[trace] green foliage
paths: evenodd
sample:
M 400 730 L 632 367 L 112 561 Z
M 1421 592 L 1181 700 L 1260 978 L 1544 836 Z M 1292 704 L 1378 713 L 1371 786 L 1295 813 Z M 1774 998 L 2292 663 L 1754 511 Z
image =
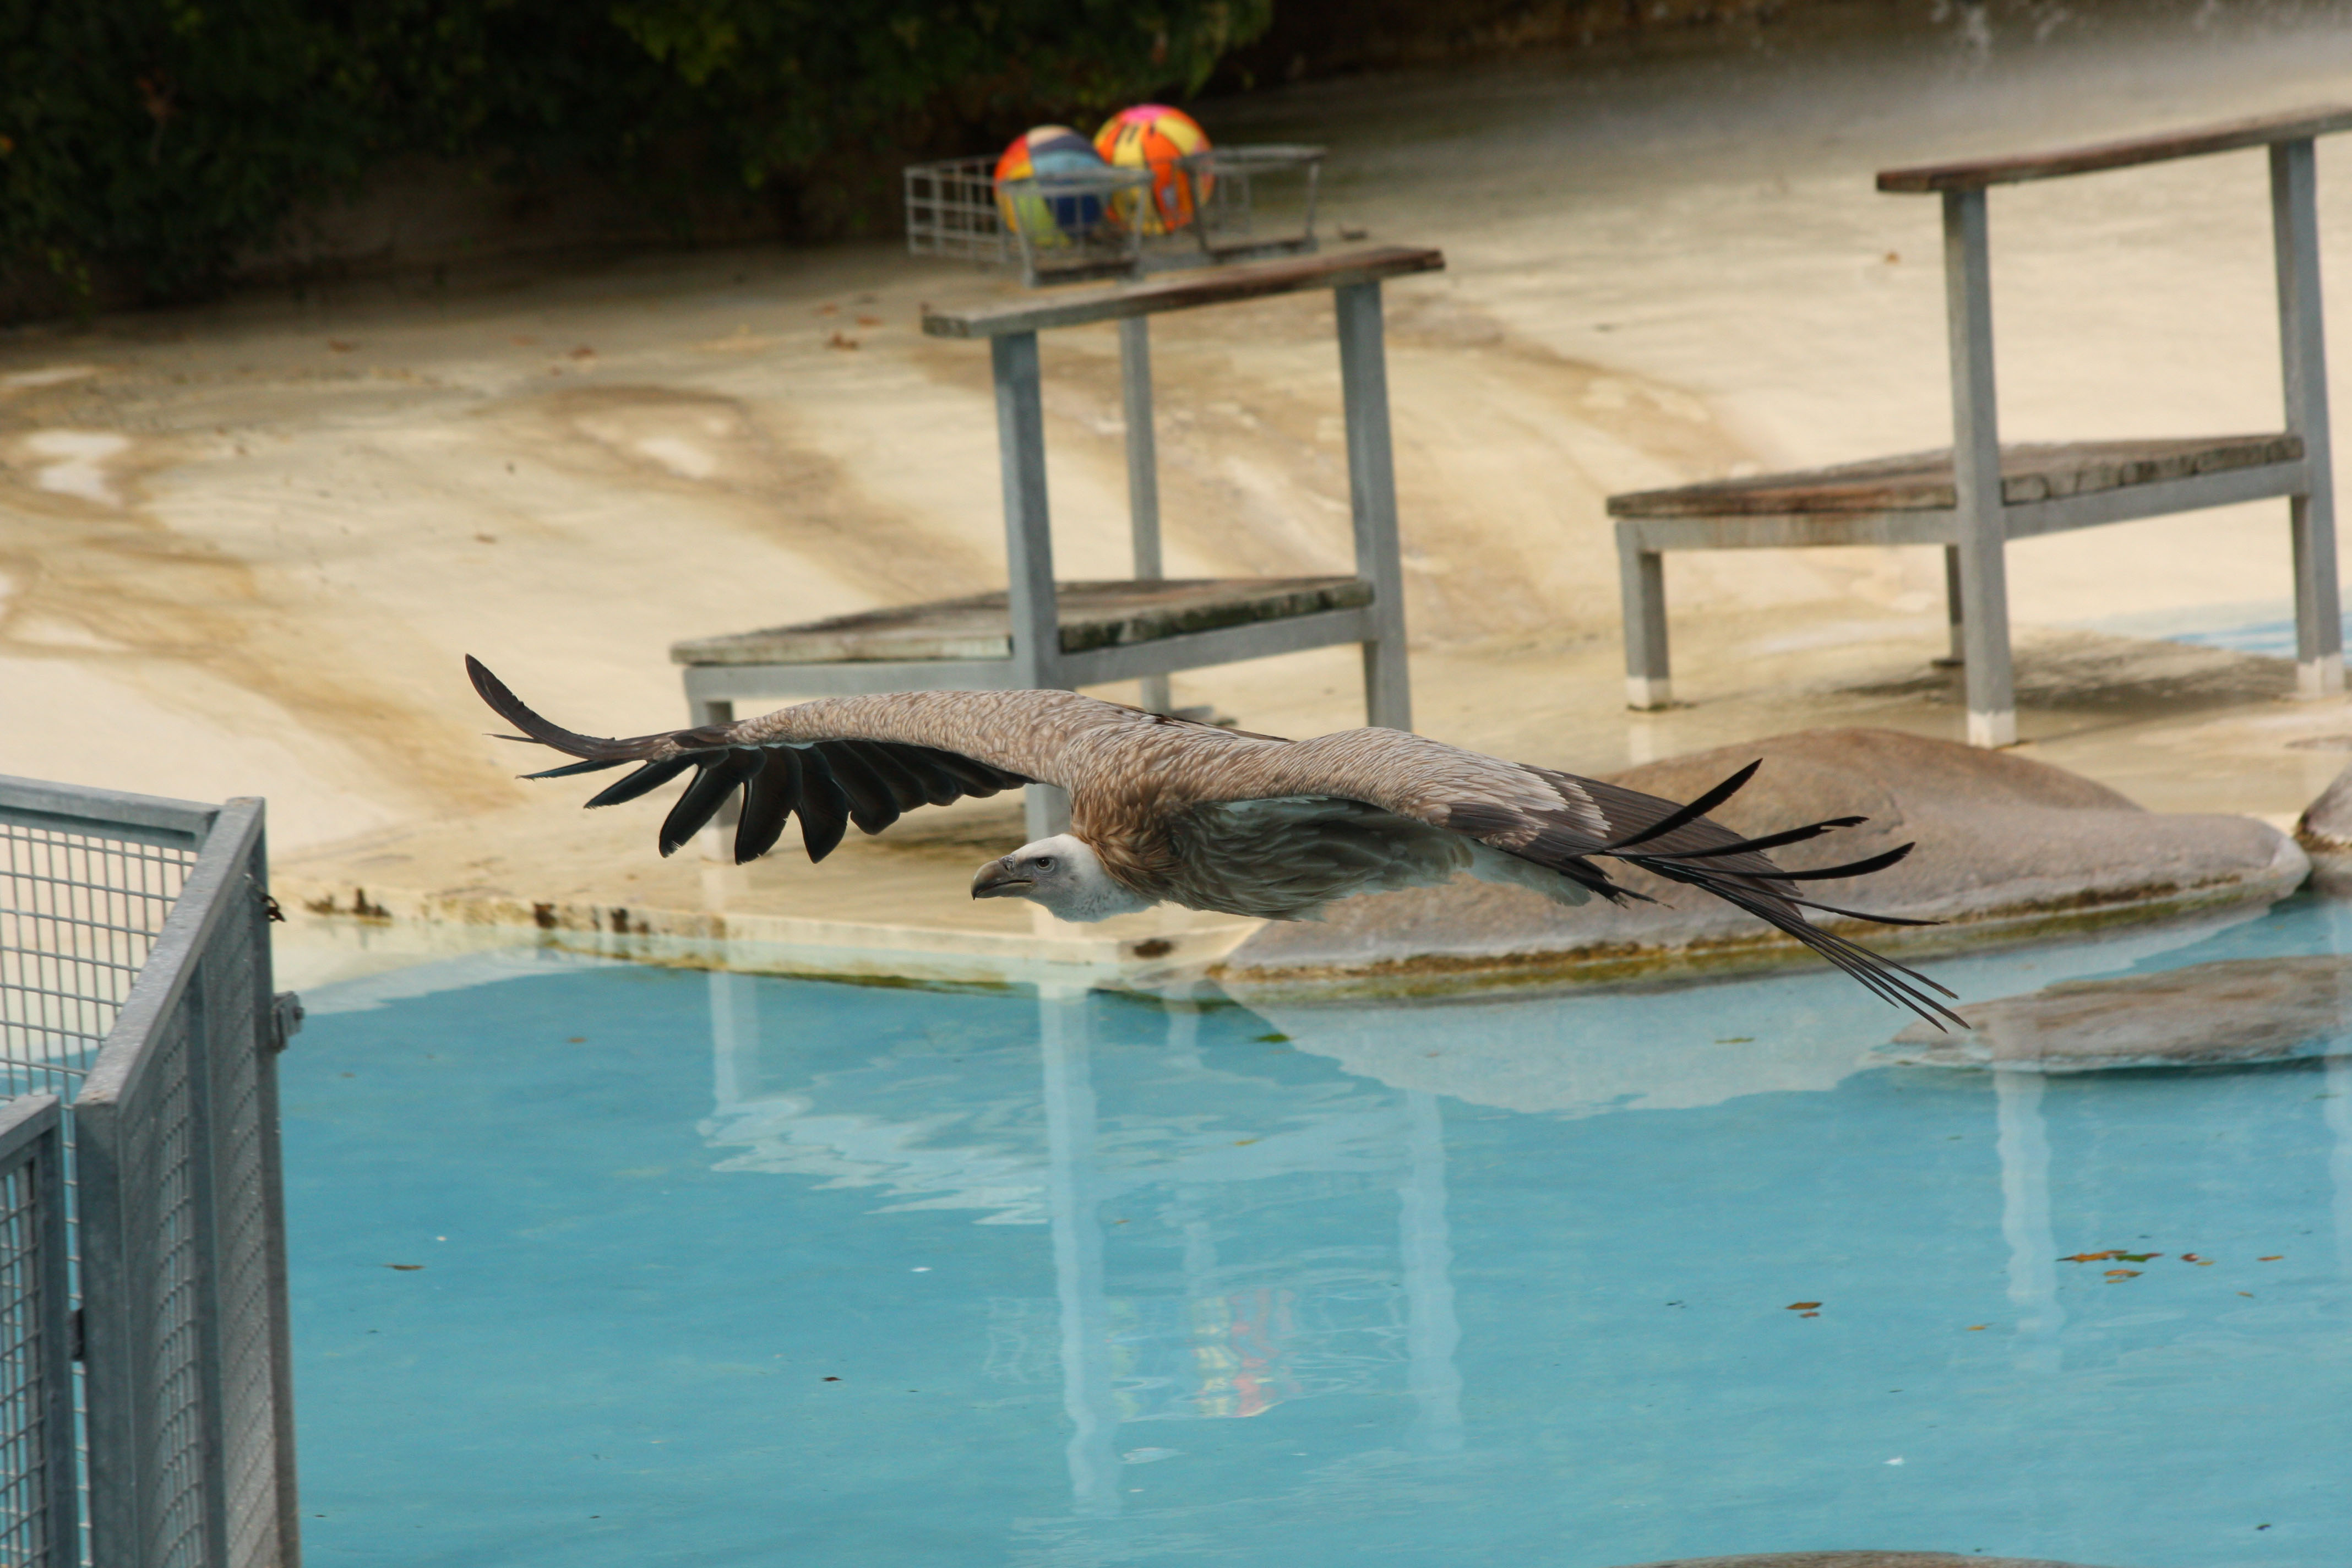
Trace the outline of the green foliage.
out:
M 304 205 L 357 192 L 387 158 L 417 152 L 466 161 L 523 186 L 560 172 L 618 182 L 679 210 L 697 194 L 761 191 L 786 209 L 836 161 L 967 150 L 955 138 L 1000 135 L 1037 118 L 1089 114 L 1150 93 L 1195 89 L 1223 53 L 1265 27 L 1272 0 L 12 0 L 0 6 L 0 272 L 46 271 L 86 297 L 96 276 L 121 279 L 148 299 L 187 296 L 215 287 L 240 251 L 268 242 Z

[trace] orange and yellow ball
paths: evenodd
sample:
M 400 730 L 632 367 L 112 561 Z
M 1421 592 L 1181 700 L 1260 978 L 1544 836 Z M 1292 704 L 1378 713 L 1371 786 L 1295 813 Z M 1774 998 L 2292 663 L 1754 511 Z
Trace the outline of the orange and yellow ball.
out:
M 1131 193 L 1120 193 L 1114 199 L 1114 213 L 1150 234 L 1168 234 L 1191 225 L 1213 188 L 1213 176 L 1186 170 L 1177 160 L 1209 150 L 1211 143 L 1199 124 L 1182 111 L 1161 105 L 1145 104 L 1124 109 L 1101 126 L 1094 140 L 1094 150 L 1106 162 L 1115 166 L 1149 169 L 1152 178 L 1141 202 Z

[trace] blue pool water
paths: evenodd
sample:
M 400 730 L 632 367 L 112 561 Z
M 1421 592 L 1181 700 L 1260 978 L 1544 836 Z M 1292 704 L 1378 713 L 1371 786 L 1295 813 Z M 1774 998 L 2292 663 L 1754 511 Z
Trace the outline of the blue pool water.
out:
M 2231 651 L 2292 658 L 2296 653 L 2296 626 L 2290 614 L 2283 617 L 2270 618 L 2226 627 L 2181 631 L 2168 634 L 2168 640 L 2221 648 Z M 2344 616 L 2343 632 L 2346 641 L 2352 641 L 2352 614 Z
M 1886 1067 L 1870 1055 L 1902 1019 L 1827 974 L 1665 993 L 1415 1008 L 1251 1010 L 1098 994 L 925 991 L 517 958 L 329 991 L 283 1064 L 304 1524 L 311 1563 L 626 1568 L 696 1564 L 1539 1564 L 1587 1568 L 1730 1552 L 1877 1546 L 2064 1559 L 2120 1568 L 2333 1567 L 2352 1537 L 2352 1062 L 2312 1060 L 2254 1070 L 2040 1078 Z M 2016 993 L 2053 978 L 2336 947 L 2346 911 L 2299 900 L 2258 920 L 1934 967 L 1973 996 Z M 2161 1258 L 2062 1262 L 2110 1248 Z

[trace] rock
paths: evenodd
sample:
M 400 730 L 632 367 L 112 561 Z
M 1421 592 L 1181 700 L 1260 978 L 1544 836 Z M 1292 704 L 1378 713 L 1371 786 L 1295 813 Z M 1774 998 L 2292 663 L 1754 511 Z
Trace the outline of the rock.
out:
M 2315 889 L 2334 897 L 2352 896 L 2352 765 L 2348 765 L 2305 810 L 2298 820 L 2295 837 L 2314 862 L 2313 882 Z
M 1915 839 L 1919 847 L 1901 865 L 1871 877 L 1811 884 L 1813 896 L 1832 905 L 1948 922 L 1922 930 L 1828 921 L 1876 948 L 1909 956 L 2011 942 L 2282 897 L 2304 879 L 2310 863 L 2294 841 L 2260 821 L 2229 815 L 2152 815 L 2100 784 L 2021 757 L 1880 729 L 1812 730 L 1649 764 L 1614 776 L 1614 783 L 1687 800 L 1759 756 L 1764 768 L 1715 818 L 1737 831 L 1760 833 L 1833 816 L 1865 816 L 1864 826 L 1777 853 L 1791 868 L 1836 864 Z M 1612 862 L 1612 875 L 1660 903 L 1562 908 L 1530 892 L 1460 879 L 1446 887 L 1343 900 L 1322 921 L 1270 924 L 1235 949 L 1215 975 L 1244 1002 L 1373 994 L 1443 994 L 1493 986 L 1644 981 L 1818 963 L 1795 943 L 1722 902 Z
M 1921 1025 L 1901 1032 L 1893 1043 L 1909 1048 L 1892 1058 L 1906 1065 L 1973 1068 L 2005 1067 L 2055 1073 L 2125 1068 L 2189 1067 L 2265 1062 L 2326 1054 L 2352 1029 L 2352 959 L 2328 955 L 2214 962 L 2147 975 L 2061 983 L 2030 994 L 1965 1005 L 1960 1010 L 1970 1029 L 1946 1037 Z
M 1676 1560 L 1635 1565 L 1632 1568 L 1958 1568 L 1964 1563 L 1970 1568 L 2084 1568 L 2048 1560 L 1998 1559 L 1977 1555 L 1860 1550 L 1853 1551 L 1807 1552 Z
M 2312 854 L 2352 855 L 2352 765 L 2348 765 L 2305 810 L 2297 823 L 2296 838 Z

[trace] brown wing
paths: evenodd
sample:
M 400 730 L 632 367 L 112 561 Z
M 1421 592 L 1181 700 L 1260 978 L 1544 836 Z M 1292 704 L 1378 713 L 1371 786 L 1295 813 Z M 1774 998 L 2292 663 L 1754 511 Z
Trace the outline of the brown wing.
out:
M 1894 865 L 1911 852 L 1909 844 L 1849 864 L 1799 872 L 1780 868 L 1766 852 L 1859 823 L 1857 816 L 1828 819 L 1756 837 L 1742 837 L 1706 817 L 1754 776 L 1754 763 L 1690 804 L 1676 803 L 1597 780 L 1513 763 L 1398 731 L 1366 728 L 1302 742 L 1286 747 L 1203 759 L 1215 774 L 1200 782 L 1223 788 L 1223 797 L 1323 795 L 1361 801 L 1459 834 L 1552 871 L 1615 901 L 1639 896 L 1613 881 L 1595 859 L 1616 858 L 1723 900 L 1786 932 L 1875 994 L 1933 1022 L 1958 1016 L 1927 992 L 1953 994 L 1929 979 L 1805 919 L 1806 909 L 1900 926 L 1935 923 L 1822 906 L 1797 894 L 1801 882 L 1867 875 Z
M 1029 775 L 948 747 L 895 739 L 835 733 L 823 738 L 758 737 L 764 720 L 620 739 L 588 736 L 559 727 L 534 712 L 478 661 L 469 657 L 466 664 L 475 688 L 489 706 L 524 733 L 510 738 L 541 743 L 582 761 L 524 776 L 534 778 L 567 777 L 635 763 L 636 769 L 584 803 L 591 808 L 629 802 L 691 771 L 693 776 L 660 826 L 660 854 L 669 856 L 708 823 L 740 788 L 744 799 L 733 846 L 737 864 L 755 859 L 774 846 L 792 815 L 800 817 L 803 842 L 812 861 L 821 861 L 838 845 L 851 823 L 868 834 L 878 834 L 912 808 L 985 796 L 1033 782 Z

